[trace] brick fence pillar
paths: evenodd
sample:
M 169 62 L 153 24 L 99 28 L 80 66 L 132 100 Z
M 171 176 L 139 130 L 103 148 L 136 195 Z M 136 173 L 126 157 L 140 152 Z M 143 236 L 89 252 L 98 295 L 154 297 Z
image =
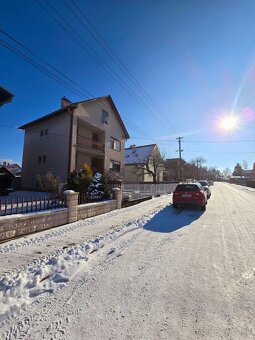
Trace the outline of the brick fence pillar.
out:
M 78 218 L 78 199 L 79 193 L 75 192 L 72 190 L 67 190 L 63 192 L 66 197 L 66 203 L 68 211 L 67 222 L 69 223 L 76 222 Z
M 115 200 L 116 198 L 117 203 L 116 207 L 117 209 L 121 209 L 122 205 L 122 192 L 120 188 L 114 188 L 112 189 Z

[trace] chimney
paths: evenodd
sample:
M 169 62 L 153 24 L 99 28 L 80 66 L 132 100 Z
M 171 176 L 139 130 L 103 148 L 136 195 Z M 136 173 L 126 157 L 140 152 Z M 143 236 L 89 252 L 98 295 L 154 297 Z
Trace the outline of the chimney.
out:
M 71 104 L 72 104 L 72 102 L 64 96 L 64 97 L 61 98 L 61 108 L 63 108 Z

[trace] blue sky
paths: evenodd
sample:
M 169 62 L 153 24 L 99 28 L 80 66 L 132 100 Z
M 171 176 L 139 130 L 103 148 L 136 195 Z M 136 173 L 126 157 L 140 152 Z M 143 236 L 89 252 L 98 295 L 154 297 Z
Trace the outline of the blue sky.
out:
M 255 159 L 255 46 L 254 42 L 255 30 L 254 20 L 255 12 L 255 4 L 254 0 L 212 1 L 207 0 L 172 1 L 96 0 L 90 1 L 74 0 L 100 33 L 108 44 L 139 82 L 149 95 L 149 99 L 137 88 L 73 15 L 62 0 L 51 1 L 55 8 L 81 37 L 96 54 L 98 62 L 90 54 L 75 43 L 70 37 L 37 3 L 40 2 L 53 13 L 45 0 L 10 0 L 0 7 L 0 28 L 7 32 L 96 97 L 111 94 L 121 115 L 125 118 L 131 138 L 126 145 L 134 144 L 139 145 L 157 143 L 167 158 L 177 157 L 177 136 L 183 136 L 183 159 L 189 160 L 199 156 L 206 158 L 208 166 L 216 166 L 220 169 L 227 167 L 233 168 L 236 163 L 246 160 L 251 168 Z M 8 50 L 0 45 L 1 66 L 0 71 L 0 84 L 13 92 L 15 96 L 13 102 L 0 108 L 0 159 L 10 159 L 22 163 L 23 133 L 16 127 L 59 108 L 61 96 L 65 96 L 74 101 L 81 100 L 79 96 L 31 66 Z M 230 131 L 224 131 L 218 127 L 218 121 L 230 113 L 238 118 L 237 128 Z M 116 77 L 129 86 L 127 91 L 113 78 Z M 17 46 L 0 32 L 0 39 Z M 114 77 L 102 67 L 102 63 L 113 70 Z M 66 0 L 70 7 L 74 9 L 72 0 Z M 130 122 L 136 125 L 131 129 Z M 136 98 L 129 93 L 135 93 Z

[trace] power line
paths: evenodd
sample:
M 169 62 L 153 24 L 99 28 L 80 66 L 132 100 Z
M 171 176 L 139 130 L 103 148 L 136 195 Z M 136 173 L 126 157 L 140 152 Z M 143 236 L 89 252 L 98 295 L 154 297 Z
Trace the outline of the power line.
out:
M 218 156 L 229 156 L 243 154 L 255 154 L 255 150 L 254 152 L 246 151 L 240 151 L 228 152 L 228 154 L 219 152 L 207 151 L 205 152 L 208 154 L 213 154 L 217 157 Z M 57 136 L 62 137 L 68 137 L 69 139 L 70 135 L 68 134 L 64 134 L 54 133 L 49 131 L 48 134 L 49 135 Z M 13 129 L 17 132 L 17 127 L 12 126 L 0 125 L 0 128 L 4 128 Z M 201 154 L 201 151 L 194 151 L 191 150 L 187 152 L 190 154 Z M 85 139 L 89 141 L 93 141 L 94 140 L 86 137 L 80 136 L 80 137 Z M 34 130 L 33 133 L 40 133 L 41 130 Z M 136 139 L 135 137 L 131 137 L 131 139 Z M 105 140 L 109 142 L 111 141 L 109 140 Z M 181 154 L 183 151 L 184 150 L 181 150 Z M 179 139 L 178 137 L 177 139 Z
M 60 20 L 39 1 L 41 0 L 36 0 L 39 5 L 54 21 L 58 23 L 65 32 L 84 50 L 89 53 L 93 60 L 94 60 L 109 74 L 120 84 L 120 86 L 128 92 L 147 112 L 151 114 L 154 119 L 160 124 L 165 124 L 165 121 L 161 119 L 158 115 L 154 113 L 151 109 L 130 87 L 112 68 L 112 67 L 105 63 L 97 54 L 88 44 L 85 40 L 79 33 L 78 31 L 73 28 L 73 27 L 59 12 L 48 0 L 45 1 L 52 11 L 58 15 L 65 24 L 73 33 L 67 30 Z M 75 37 L 78 36 L 82 43 Z M 74 37 L 73 32 L 75 35 Z
M 96 28 L 77 4 L 74 0 L 71 0 L 71 2 L 75 8 L 84 20 L 81 19 L 66 0 L 62 0 L 71 13 L 76 17 L 81 24 L 97 42 L 112 59 L 115 63 L 124 73 L 140 92 L 146 100 L 148 100 L 154 108 L 155 110 L 159 112 L 159 115 L 163 115 L 166 120 L 167 120 L 171 126 L 172 124 L 168 119 L 168 118 L 151 97 L 141 84 L 134 76 L 122 61 L 105 40 Z M 85 24 L 84 19 L 86 22 Z
M 251 140 L 229 140 L 223 141 L 225 140 L 217 141 L 201 141 L 201 140 L 199 141 L 185 140 L 185 142 L 192 143 L 234 143 L 249 142 L 255 142 L 255 140 L 253 139 L 249 139 Z
M 202 143 L 200 144 L 207 143 L 234 143 L 251 142 L 255 142 L 255 139 L 251 139 L 247 140 L 231 140 L 223 141 L 225 140 L 211 141 L 205 141 L 199 140 L 201 141 L 193 140 L 184 140 L 183 143 Z M 157 140 L 159 142 L 175 142 L 175 140 L 173 139 L 165 139 L 157 138 L 154 140 Z M 143 138 L 135 138 L 138 139 L 145 139 Z M 151 139 L 146 139 L 149 140 Z
M 84 98 L 84 94 L 79 90 L 72 88 L 69 84 L 64 81 L 58 76 L 48 70 L 37 62 L 34 61 L 29 57 L 6 42 L 0 39 L 0 44 L 8 49 L 17 55 L 36 68 L 51 78 L 67 88 L 82 98 Z M 10 35 L 1 29 L 0 31 L 18 44 L 30 53 L 42 61 L 54 71 L 61 75 L 71 82 L 80 86 L 70 78 L 65 75 L 60 71 L 37 55 Z M 185 140 L 185 142 L 196 143 L 227 143 L 250 142 L 255 142 L 255 140 L 240 140 L 218 141 L 189 141 Z M 126 118 L 122 117 L 126 122 L 132 130 L 140 134 L 148 135 L 143 131 L 139 128 L 133 123 L 128 121 Z M 156 140 L 159 142 L 165 141 L 169 142 L 174 140 L 167 139 L 163 140 L 164 139 L 156 139 L 152 135 L 151 139 Z M 96 103 L 91 103 L 97 106 L 105 109 L 105 107 L 101 105 Z M 82 88 L 83 91 L 90 94 L 89 92 Z M 140 138 L 144 140 L 146 138 Z M 138 138 L 133 137 L 137 140 Z M 86 94 L 85 97 L 88 98 Z
M 65 81 L 68 81 L 77 86 L 79 86 L 79 84 L 75 82 L 69 77 L 64 74 L 55 67 L 50 64 L 42 58 L 36 54 L 30 49 L 13 37 L 7 32 L 0 28 L 0 32 L 5 35 L 10 39 L 27 51 L 32 55 L 45 64 L 53 70 L 53 72 L 49 70 L 36 61 L 35 61 L 28 56 L 5 41 L 0 38 L 0 44 L 18 56 L 37 69 L 69 90 L 83 99 L 86 98 L 91 99 L 88 94 L 93 97 L 93 95 L 83 88 L 79 89 L 69 84 Z M 143 131 L 133 123 L 129 122 L 125 117 L 125 119 L 130 128 L 136 132 L 144 135 L 148 135 L 148 133 Z M 99 103 L 91 103 L 94 105 L 103 109 L 106 109 L 106 106 Z M 66 80 L 63 80 L 61 76 L 65 78 Z M 55 71 L 58 75 L 54 74 Z

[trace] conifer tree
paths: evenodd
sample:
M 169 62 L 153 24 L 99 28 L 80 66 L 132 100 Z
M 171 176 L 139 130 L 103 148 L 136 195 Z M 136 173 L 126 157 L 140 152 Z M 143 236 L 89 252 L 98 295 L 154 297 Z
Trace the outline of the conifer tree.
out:
M 107 183 L 107 182 L 104 176 L 103 176 L 98 172 L 94 175 L 93 180 L 88 189 L 88 197 L 91 199 L 108 199 L 110 195 L 109 193 L 109 189 Z

